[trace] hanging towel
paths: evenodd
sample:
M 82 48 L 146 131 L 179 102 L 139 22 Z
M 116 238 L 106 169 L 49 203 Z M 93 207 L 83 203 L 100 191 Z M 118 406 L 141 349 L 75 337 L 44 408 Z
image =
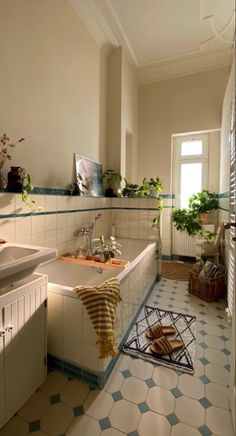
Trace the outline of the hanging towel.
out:
M 80 298 L 85 306 L 93 325 L 97 335 L 97 340 L 96 342 L 99 346 L 99 358 L 103 359 L 107 357 L 114 356 L 117 354 L 117 348 L 115 343 L 114 328 L 116 309 L 118 302 L 122 301 L 120 294 L 120 286 L 119 282 L 116 278 L 112 278 L 105 281 L 101 284 L 95 287 L 89 286 L 77 286 L 75 290 L 78 298 Z

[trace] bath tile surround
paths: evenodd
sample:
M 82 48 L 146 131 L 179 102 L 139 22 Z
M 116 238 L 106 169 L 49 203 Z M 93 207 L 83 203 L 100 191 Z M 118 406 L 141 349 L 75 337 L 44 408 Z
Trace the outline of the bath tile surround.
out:
M 115 225 L 116 236 L 137 239 L 157 239 L 157 231 L 152 228 L 152 220 L 156 215 L 156 201 L 153 197 L 149 199 L 109 198 L 98 198 L 64 195 L 32 194 L 31 197 L 35 204 L 43 207 L 43 211 L 33 212 L 21 201 L 21 194 L 1 193 L 0 194 L 0 236 L 9 242 L 30 244 L 58 248 L 58 255 L 76 250 L 83 241 L 73 236 L 74 229 L 91 222 L 97 212 L 102 212 L 102 217 L 96 223 L 93 234 L 94 239 L 103 233 L 106 238 L 111 235 L 111 225 Z M 167 256 L 171 255 L 171 247 L 170 234 L 172 202 L 171 196 L 163 195 L 164 208 L 161 215 L 162 254 Z
M 47 380 L 0 432 L 0 436 L 53 435 L 82 436 L 154 436 L 158 435 L 169 436 L 204 436 L 208 435 L 233 436 L 228 394 L 230 355 L 230 330 L 224 313 L 225 301 L 210 303 L 203 302 L 187 292 L 187 282 L 167 280 L 162 278 L 155 286 L 149 299 L 148 304 L 162 308 L 185 313 L 195 314 L 197 318 L 197 332 L 194 375 L 184 374 L 171 369 L 122 354 L 119 358 L 109 380 L 102 390 L 92 389 L 82 382 L 57 371 L 49 372 Z M 72 309 L 67 307 L 68 313 Z

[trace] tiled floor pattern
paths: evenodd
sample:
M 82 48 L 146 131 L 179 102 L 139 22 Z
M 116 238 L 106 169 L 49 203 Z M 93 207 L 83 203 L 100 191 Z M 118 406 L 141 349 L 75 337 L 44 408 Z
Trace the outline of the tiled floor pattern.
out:
M 46 381 L 40 388 L 0 432 L 0 436 L 24 436 L 30 434 L 36 436 L 54 435 L 83 436 L 190 436 L 204 435 L 233 436 L 227 386 L 229 377 L 230 351 L 230 329 L 224 314 L 224 303 L 206 303 L 187 293 L 187 283 L 162 279 L 155 287 L 147 304 L 157 305 L 161 308 L 197 315 L 197 326 L 195 374 L 191 376 L 126 355 L 121 355 L 109 380 L 102 391 L 94 390 L 77 380 L 73 380 L 59 372 L 50 372 Z

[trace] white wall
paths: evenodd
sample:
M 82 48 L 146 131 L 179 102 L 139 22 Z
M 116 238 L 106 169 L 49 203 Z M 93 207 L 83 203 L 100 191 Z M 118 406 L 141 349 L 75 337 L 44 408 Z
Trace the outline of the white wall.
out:
M 12 163 L 26 168 L 31 173 L 35 186 L 64 187 L 71 182 L 74 151 L 106 164 L 106 53 L 97 46 L 70 5 L 66 0 L 1 0 L 0 27 L 0 69 L 1 73 L 0 92 L 1 97 L 0 114 L 0 122 L 2 133 L 6 132 L 13 140 L 23 136 L 27 139 L 14 150 Z
M 171 135 L 181 133 L 194 132 L 212 129 L 216 129 L 221 127 L 221 107 L 229 72 L 229 68 L 221 68 L 216 70 L 198 73 L 173 79 L 160 81 L 140 86 L 139 90 L 138 145 L 138 181 L 140 182 L 144 176 L 153 176 L 158 175 L 164 182 L 164 192 L 169 194 L 170 190 L 171 160 Z
M 222 109 L 222 119 L 221 142 L 220 165 L 220 193 L 229 192 L 229 181 L 230 159 L 229 139 L 230 127 L 230 118 L 231 104 L 232 98 L 235 93 L 235 59 L 234 61 L 231 70 L 224 97 Z

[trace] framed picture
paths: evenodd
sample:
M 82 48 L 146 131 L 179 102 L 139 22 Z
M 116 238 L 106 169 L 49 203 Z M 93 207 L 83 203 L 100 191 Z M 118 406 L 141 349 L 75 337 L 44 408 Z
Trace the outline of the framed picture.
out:
M 75 153 L 74 155 L 75 159 L 75 164 L 76 178 L 78 186 L 82 195 L 90 196 L 95 197 L 104 196 L 103 184 L 102 177 L 102 165 L 99 163 L 88 158 Z

